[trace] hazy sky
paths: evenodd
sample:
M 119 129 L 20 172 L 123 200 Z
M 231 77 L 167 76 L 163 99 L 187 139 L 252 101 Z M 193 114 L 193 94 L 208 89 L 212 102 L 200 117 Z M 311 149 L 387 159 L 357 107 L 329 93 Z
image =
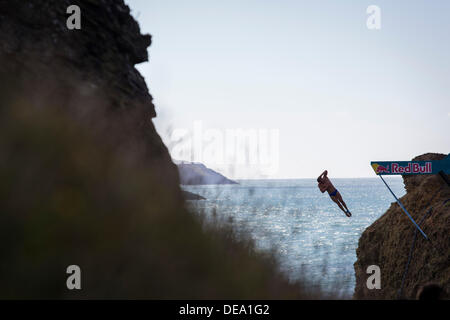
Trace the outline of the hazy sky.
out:
M 158 117 L 153 120 L 166 145 L 172 146 L 171 133 L 186 129 L 192 136 L 195 124 L 202 126 L 204 149 L 208 138 L 217 147 L 227 131 L 235 132 L 239 129 L 269 132 L 277 142 L 267 147 L 272 155 L 269 160 L 278 162 L 269 170 L 262 170 L 260 162 L 250 168 L 219 163 L 216 158 L 202 158 L 205 164 L 233 178 L 314 178 L 327 168 L 331 177 L 363 177 L 374 176 L 369 164 L 370 160 L 406 160 L 426 152 L 450 153 L 450 1 L 268 1 L 229 0 L 225 1 L 179 1 L 125 0 L 140 24 L 142 33 L 151 33 L 153 42 L 149 50 L 150 62 L 137 66 L 146 80 L 155 103 Z M 368 5 L 377 5 L 381 10 L 381 30 L 369 30 L 366 25 Z M 257 142 L 261 149 L 262 135 Z

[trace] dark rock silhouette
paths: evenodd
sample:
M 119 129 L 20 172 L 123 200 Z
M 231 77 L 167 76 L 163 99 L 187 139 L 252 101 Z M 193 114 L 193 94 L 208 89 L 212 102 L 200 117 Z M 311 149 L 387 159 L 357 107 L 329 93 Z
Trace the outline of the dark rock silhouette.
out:
M 450 200 L 450 188 L 439 175 L 413 175 L 403 177 L 404 182 L 407 193 L 400 199 L 415 221 L 419 222 L 426 212 L 430 211 L 420 226 L 433 243 L 426 241 L 420 233 L 417 238 L 401 296 L 398 295 L 412 243 L 415 227 L 396 202 L 391 203 L 390 209 L 363 232 L 359 240 L 357 251 L 357 260 L 354 265 L 356 276 L 355 299 L 394 299 L 398 298 L 415 299 L 417 288 L 430 282 L 437 283 L 447 292 L 450 287 Z M 368 265 L 379 265 L 381 272 L 381 290 L 369 290 L 366 285 L 366 281 L 369 276 L 366 272 Z M 439 160 L 445 158 L 444 154 L 427 153 L 412 159 L 417 161 L 426 160 Z
M 434 283 L 428 283 L 428 284 L 421 286 L 418 291 L 417 296 L 417 300 L 439 300 L 446 299 L 446 293 L 444 289 L 440 286 Z
M 0 180 L 0 299 L 101 299 L 111 298 L 134 299 L 193 299 L 306 298 L 321 297 L 320 292 L 313 292 L 291 282 L 278 271 L 275 257 L 255 251 L 252 242 L 240 239 L 231 230 L 219 225 L 206 227 L 196 215 L 186 209 L 176 165 L 172 161 L 151 120 L 156 114 L 147 86 L 134 65 L 147 60 L 147 50 L 151 37 L 140 33 L 139 26 L 122 0 L 29 0 L 11 1 L 0 0 Z M 68 290 L 66 268 L 74 263 L 82 269 L 82 290 Z M 81 30 L 66 29 L 67 7 L 73 3 L 81 7 Z
M 67 100 L 67 107 L 83 100 L 89 103 L 101 101 L 110 111 L 117 111 L 118 117 L 133 117 L 135 132 L 122 132 L 145 140 L 145 150 L 149 167 L 155 166 L 155 172 L 159 172 L 161 187 L 170 189 L 174 201 L 182 201 L 177 168 L 171 161 L 168 151 L 157 132 L 151 119 L 156 116 L 155 108 L 144 80 L 134 65 L 148 60 L 147 48 L 151 43 L 151 35 L 142 35 L 138 24 L 130 14 L 130 10 L 123 0 L 72 1 L 68 0 L 28 0 L 26 1 L 0 1 L 0 57 L 9 61 L 1 65 L 6 73 L 19 75 L 33 87 L 37 83 L 48 88 L 49 94 L 57 94 Z M 67 30 L 66 21 L 69 16 L 66 11 L 71 4 L 78 4 L 81 9 L 81 30 Z

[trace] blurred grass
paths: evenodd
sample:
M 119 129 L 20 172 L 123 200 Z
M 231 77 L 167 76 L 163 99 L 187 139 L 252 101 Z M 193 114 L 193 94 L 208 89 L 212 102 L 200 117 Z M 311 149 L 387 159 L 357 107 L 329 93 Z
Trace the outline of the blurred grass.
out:
M 148 141 L 134 133 L 139 113 L 109 113 L 99 92 L 87 98 L 79 94 L 72 82 L 45 84 L 29 81 L 24 85 L 9 72 L 1 75 L 0 95 L 0 298 L 42 299 L 56 298 L 195 299 L 303 299 L 331 298 L 305 284 L 291 283 L 279 271 L 273 254 L 256 251 L 252 241 L 222 222 L 205 223 L 201 215 L 190 212 L 175 198 L 176 191 L 160 184 L 161 173 L 149 165 L 144 146 Z M 82 291 L 70 291 L 66 289 L 66 267 L 73 264 L 80 265 L 82 273 Z

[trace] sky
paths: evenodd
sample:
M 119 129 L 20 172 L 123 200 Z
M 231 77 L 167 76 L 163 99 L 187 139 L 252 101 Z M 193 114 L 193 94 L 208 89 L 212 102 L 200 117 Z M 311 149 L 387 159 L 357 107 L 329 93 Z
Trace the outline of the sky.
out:
M 314 178 L 327 169 L 330 177 L 375 177 L 369 161 L 382 160 L 409 160 L 415 156 L 429 152 L 450 153 L 450 145 L 450 1 L 349 1 L 343 0 L 303 1 L 273 0 L 181 1 L 125 0 L 141 27 L 141 32 L 152 34 L 152 44 L 149 48 L 149 62 L 136 66 L 144 77 L 154 99 L 157 115 L 153 122 L 174 159 L 201 162 L 233 179 L 283 178 Z M 380 8 L 380 29 L 368 29 L 367 22 L 374 12 L 365 12 L 370 4 Z

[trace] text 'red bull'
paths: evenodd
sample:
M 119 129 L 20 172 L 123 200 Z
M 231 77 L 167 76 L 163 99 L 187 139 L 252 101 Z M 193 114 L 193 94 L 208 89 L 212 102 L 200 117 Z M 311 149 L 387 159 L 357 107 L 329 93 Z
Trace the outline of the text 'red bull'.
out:
M 407 166 L 401 166 L 397 163 L 392 163 L 391 166 L 391 173 L 394 174 L 420 173 L 424 174 L 428 173 L 432 173 L 432 163 L 430 162 L 426 162 L 424 166 L 422 166 L 418 163 L 410 163 L 409 162 Z

